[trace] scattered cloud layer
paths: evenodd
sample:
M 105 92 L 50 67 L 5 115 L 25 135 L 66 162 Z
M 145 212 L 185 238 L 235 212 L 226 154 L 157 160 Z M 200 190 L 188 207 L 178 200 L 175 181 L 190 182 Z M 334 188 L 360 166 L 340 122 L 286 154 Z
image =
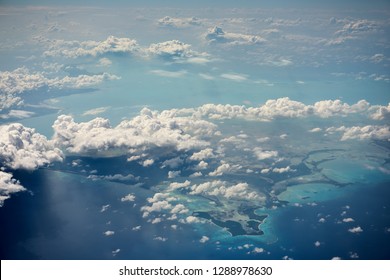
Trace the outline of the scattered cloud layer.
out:
M 363 230 L 360 226 L 356 226 L 358 227 L 355 227 L 348 229 L 349 232 L 354 233 L 359 233 L 363 232 Z
M 350 105 L 339 100 L 324 100 L 316 102 L 312 105 L 307 105 L 301 102 L 292 100 L 287 97 L 267 100 L 263 105 L 257 107 L 249 107 L 237 105 L 206 104 L 192 110 L 194 115 L 220 120 L 237 118 L 241 119 L 263 121 L 270 121 L 277 118 L 294 118 L 317 117 L 323 118 L 340 117 L 345 117 L 352 114 L 357 114 L 364 115 L 371 119 L 378 120 L 383 120 L 389 116 L 389 106 L 370 105 L 367 101 L 361 100 L 354 104 Z
M 136 40 L 128 38 L 120 38 L 113 36 L 109 36 L 108 38 L 102 41 L 76 41 L 54 40 L 49 43 L 49 49 L 43 54 L 50 57 L 55 56 L 59 56 L 73 58 L 85 56 L 100 56 L 108 54 L 131 54 L 139 52 L 140 48 Z
M 195 51 L 191 49 L 191 45 L 182 42 L 178 40 L 173 40 L 157 43 L 153 43 L 146 47 L 138 45 L 137 41 L 129 38 L 120 38 L 113 36 L 109 36 L 106 40 L 100 41 L 70 41 L 58 40 L 49 42 L 49 49 L 43 53 L 47 57 L 63 57 L 74 58 L 91 56 L 94 57 L 100 57 L 100 64 L 104 66 L 112 65 L 110 64 L 113 63 L 102 56 L 113 55 L 129 55 L 141 58 L 156 57 L 164 59 L 186 61 L 190 63 L 196 63 L 200 64 L 208 62 L 208 54 Z
M 105 81 L 121 79 L 118 76 L 107 73 L 88 75 L 68 76 L 51 78 L 48 73 L 36 71 L 32 71 L 25 67 L 21 67 L 11 71 L 4 71 L 0 72 L 0 112 L 17 107 L 22 106 L 24 102 L 23 99 L 23 94 L 29 92 L 41 90 L 44 91 L 55 90 L 78 89 L 93 87 Z M 9 118 L 13 117 L 20 118 L 32 116 L 28 111 L 14 109 L 1 116 L 1 118 Z
M 157 21 L 158 25 L 162 27 L 184 28 L 187 28 L 193 26 L 198 26 L 202 24 L 201 20 L 195 17 L 183 18 L 179 18 L 167 16 L 165 16 Z
M 341 140 L 343 141 L 355 139 L 361 140 L 374 139 L 386 140 L 390 141 L 390 130 L 389 126 L 381 125 L 383 126 L 375 125 L 369 125 L 365 126 L 359 126 L 347 127 L 343 126 L 339 127 L 331 127 L 326 130 L 326 132 L 332 134 L 336 132 L 341 132 L 342 134 Z
M 216 26 L 214 27 L 209 29 L 206 34 L 205 37 L 206 40 L 211 43 L 221 43 L 231 45 L 250 45 L 264 43 L 266 40 L 260 36 L 253 35 L 249 35 L 237 33 L 231 33 L 223 31 L 221 27 Z

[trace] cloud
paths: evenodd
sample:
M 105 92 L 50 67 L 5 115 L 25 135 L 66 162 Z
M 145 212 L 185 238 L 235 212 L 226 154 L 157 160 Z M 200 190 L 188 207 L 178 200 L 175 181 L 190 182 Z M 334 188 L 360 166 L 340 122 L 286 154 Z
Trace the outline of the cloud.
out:
M 41 88 L 49 84 L 48 79 L 40 72 L 35 72 L 31 73 L 26 67 L 16 68 L 14 71 L 4 71 L 0 72 L 0 92 L 8 94 L 12 94 L 21 93 L 25 91 L 29 91 Z
M 212 172 L 209 173 L 209 176 L 221 176 L 225 173 L 232 173 L 240 169 L 241 167 L 238 165 L 231 165 L 227 163 L 222 163 L 217 169 Z
M 213 152 L 213 149 L 209 148 L 207 148 L 197 152 L 193 153 L 192 156 L 189 157 L 190 160 L 194 160 L 201 161 L 207 159 L 214 158 L 216 157 Z
M 266 251 L 262 248 L 256 247 L 252 250 L 253 253 L 260 254 L 258 253 L 263 253 Z
M 200 73 L 199 76 L 204 79 L 207 80 L 215 80 L 215 77 L 212 76 L 208 74 Z
M 140 52 L 140 48 L 136 40 L 134 40 L 127 38 L 120 38 L 113 36 L 109 36 L 106 40 L 100 41 L 73 41 L 55 40 L 49 42 L 49 50 L 45 51 L 44 54 L 46 56 L 59 56 L 64 57 L 75 58 L 85 56 L 93 56 L 93 57 L 106 55 L 109 54 L 135 54 Z
M 301 102 L 292 100 L 287 97 L 267 100 L 264 104 L 257 107 L 247 107 L 239 105 L 206 104 L 194 109 L 193 115 L 200 116 L 218 120 L 239 118 L 241 119 L 263 121 L 270 121 L 277 118 L 303 118 L 310 117 L 329 118 L 338 116 L 345 117 L 352 114 L 359 114 L 375 120 L 382 120 L 388 118 L 390 114 L 390 106 L 381 106 L 375 105 L 371 106 L 367 101 L 361 100 L 354 104 L 350 105 L 339 100 L 325 100 L 319 101 L 311 105 L 307 105 Z
M 230 185 L 226 182 L 218 180 L 213 180 L 215 181 L 210 181 L 196 185 L 191 186 L 191 190 L 190 195 L 201 195 L 216 196 L 220 198 L 230 199 L 237 200 L 250 200 L 263 201 L 264 197 L 256 192 L 250 189 L 248 183 L 239 183 L 234 185 Z
M 375 63 L 379 63 L 385 60 L 386 58 L 386 56 L 382 54 L 376 54 L 372 56 L 371 55 L 370 60 Z
M 158 70 L 153 70 L 149 72 L 151 73 L 158 76 L 170 78 L 180 78 L 187 74 L 187 71 L 183 70 L 178 71 L 174 71 Z
M 196 217 L 191 215 L 191 216 L 186 217 L 185 220 L 181 221 L 184 223 L 190 224 L 194 223 L 198 223 L 200 222 L 199 218 Z
M 127 195 L 121 198 L 121 202 L 131 202 L 135 201 L 135 197 L 136 199 L 135 195 L 130 193 L 130 194 Z
M 342 28 L 342 29 L 337 31 L 336 34 L 345 35 L 354 35 L 362 33 L 377 31 L 379 26 L 376 22 L 364 19 L 360 20 L 352 20 L 346 23 Z
M 100 211 L 102 213 L 106 211 L 110 208 L 110 206 L 108 203 L 107 205 L 103 205 Z
M 380 29 L 379 25 L 377 22 L 365 19 L 353 20 L 346 19 L 341 21 L 339 21 L 344 23 L 341 29 L 337 30 L 334 34 L 334 38 L 326 40 L 326 45 L 340 45 L 350 40 L 355 40 L 362 37 L 363 35 L 377 33 Z
M 136 226 L 132 228 L 133 231 L 137 231 L 141 230 L 142 226 Z
M 12 107 L 21 106 L 23 103 L 23 101 L 21 97 L 15 96 L 11 93 L 4 93 L 0 94 L 0 112 L 4 110 L 8 109 Z M 7 118 L 5 115 L 3 118 Z M 0 90 L 1 93 L 3 91 L 1 90 Z M 0 82 L 1 83 L 2 83 L 1 79 Z M 1 88 L 1 84 L 0 86 Z
M 115 232 L 113 231 L 108 230 L 108 231 L 103 232 L 103 235 L 107 236 L 111 236 L 115 234 Z
M 347 230 L 350 232 L 353 233 L 359 233 L 363 232 L 363 229 L 359 226 L 357 227 L 355 227 Z
M 120 38 L 113 36 L 109 36 L 106 40 L 100 41 L 70 41 L 60 40 L 48 41 L 49 49 L 43 53 L 46 56 L 51 57 L 55 56 L 72 58 L 85 57 L 85 56 L 100 57 L 108 55 L 131 55 L 140 58 L 157 57 L 169 60 L 175 60 L 179 62 L 185 62 L 199 64 L 203 64 L 209 62 L 207 53 L 200 53 L 191 49 L 191 45 L 182 42 L 178 40 L 174 40 L 150 44 L 148 47 L 143 47 L 138 45 L 137 41 L 129 38 Z M 99 60 L 99 66 L 107 66 L 111 65 L 111 61 L 104 57 Z
M 272 26 L 284 27 L 285 26 L 289 27 L 298 25 L 302 23 L 302 20 L 299 18 L 294 20 L 290 19 L 275 18 L 271 17 L 265 19 L 264 22 L 271 25 Z
M 118 249 L 112 251 L 113 256 L 115 256 L 122 250 L 118 248 Z
M 321 246 L 321 243 L 318 241 L 317 240 L 314 244 L 316 248 L 317 247 Z
M 20 119 L 27 118 L 31 117 L 35 115 L 35 113 L 33 112 L 22 110 L 11 110 L 6 114 L 0 115 L 0 119 L 3 118 L 1 119 L 15 118 Z M 0 110 L 1 112 L 1 107 Z
M 225 73 L 227 74 L 221 74 L 221 77 L 227 79 L 238 82 L 242 82 L 247 80 L 247 77 L 243 75 L 239 74 Z
M 91 75 L 67 76 L 61 77 L 49 78 L 45 72 L 33 72 L 24 66 L 11 71 L 4 71 L 0 72 L 0 97 L 0 110 L 8 109 L 13 107 L 23 105 L 23 100 L 19 95 L 26 92 L 45 89 L 45 91 L 49 89 L 56 89 L 60 90 L 69 89 L 80 89 L 95 86 L 105 81 L 121 79 L 120 77 L 107 73 Z M 23 113 L 20 111 L 14 111 L 14 114 Z
M 167 195 L 160 193 L 156 193 L 153 198 L 148 200 L 151 204 L 152 202 L 151 206 L 147 206 L 143 207 L 143 210 L 150 212 L 160 212 L 163 210 L 165 210 L 173 208 L 173 207 L 169 202 L 165 200 L 163 200 L 167 198 Z
M 110 107 L 101 107 L 92 109 L 86 111 L 82 114 L 83 116 L 96 115 L 106 112 Z
M 220 143 L 229 143 L 237 145 L 244 143 L 246 143 L 244 142 L 246 141 L 241 138 L 234 136 L 229 136 L 231 137 L 227 137 L 220 140 Z
M 177 168 L 182 165 L 184 161 L 183 160 L 183 159 L 179 157 L 177 157 L 167 160 L 165 160 L 162 164 L 162 168 L 168 167 L 173 168 Z
M 191 45 L 182 42 L 177 40 L 170 40 L 172 41 L 167 41 L 159 43 L 152 44 L 144 51 L 150 56 L 154 56 L 166 59 L 172 60 L 183 59 L 206 58 L 209 56 L 205 53 L 200 53 L 195 51 L 191 49 Z
M 153 238 L 153 240 L 164 242 L 165 242 L 169 239 L 167 238 L 158 236 L 158 237 Z
M 277 173 L 281 173 L 279 174 L 283 173 L 290 172 L 295 172 L 296 170 L 291 168 L 290 166 L 286 166 L 288 167 L 280 168 L 274 168 L 273 167 L 272 172 Z
M 99 60 L 98 66 L 107 67 L 112 65 L 112 61 L 107 58 L 104 58 L 104 57 L 100 59 Z
M 358 101 L 356 104 L 350 105 L 339 100 L 326 100 L 320 101 L 315 103 L 313 107 L 314 113 L 322 118 L 327 118 L 333 116 L 343 116 L 354 113 L 359 113 L 366 112 L 369 108 L 369 104 L 367 101 L 363 100 Z
M 207 32 L 205 36 L 205 38 L 208 42 L 213 43 L 219 43 L 231 45 L 249 45 L 260 44 L 266 42 L 266 40 L 260 36 L 253 35 L 249 35 L 237 33 L 232 33 L 224 32 L 221 27 L 215 26 L 214 28 L 210 28 Z
M 158 25 L 164 27 L 184 28 L 187 28 L 191 26 L 197 26 L 201 24 L 201 20 L 195 17 L 185 18 L 177 18 L 166 16 L 165 17 L 158 20 Z
M 352 218 L 344 218 L 342 221 L 346 223 L 353 222 L 354 222 L 354 219 Z
M 142 162 L 142 166 L 147 167 L 148 167 L 154 164 L 154 160 L 152 159 L 148 159 Z
M 359 257 L 359 255 L 355 252 L 349 252 L 350 258 L 354 259 L 358 259 Z
M 27 190 L 20 184 L 20 182 L 19 181 L 13 178 L 12 179 L 12 174 L 4 172 L 0 170 L 0 207 L 2 207 L 4 203 L 5 200 L 9 198 L 11 194 L 23 191 Z
M 267 63 L 271 65 L 279 67 L 283 67 L 288 66 L 293 64 L 293 61 L 290 59 L 284 58 L 280 58 L 276 60 L 268 60 Z
M 186 181 L 182 183 L 176 182 L 174 182 L 170 183 L 168 190 L 171 191 L 178 189 L 187 188 L 189 185 L 190 187 L 191 182 L 188 180 L 186 180 Z
M 169 212 L 174 215 L 187 213 L 188 211 L 184 205 L 179 203 L 174 203 L 177 199 L 169 195 L 169 193 L 155 193 L 153 197 L 147 199 L 149 205 L 142 206 L 140 210 L 143 214 L 143 217 L 146 218 L 150 216 L 153 213 Z M 163 221 L 163 219 L 160 215 L 160 217 L 149 220 L 152 223 L 158 223 Z
M 320 132 L 323 130 L 321 128 L 317 127 L 318 128 L 314 128 L 310 130 L 309 131 L 309 132 L 316 133 L 316 132 Z
M 270 140 L 270 137 L 262 137 L 255 140 L 258 141 L 256 142 L 262 143 L 266 142 Z
M 148 220 L 153 224 L 157 224 L 162 222 L 162 219 L 160 218 L 155 218 L 151 220 Z
M 189 210 L 182 204 L 178 204 L 173 207 L 173 208 L 170 212 L 173 214 L 184 214 L 189 212 Z
M 347 127 L 343 126 L 339 127 L 331 127 L 326 130 L 326 132 L 332 134 L 338 132 L 344 133 L 341 138 L 341 141 L 352 140 L 354 139 L 361 140 L 373 139 L 388 140 L 390 139 L 390 127 L 383 125 L 384 126 L 372 125 L 368 125 L 364 126 L 359 126 Z
M 381 106 L 377 105 L 371 106 L 368 110 L 370 114 L 370 118 L 374 120 L 390 120 L 390 103 L 386 106 Z
M 121 79 L 118 76 L 107 73 L 102 73 L 104 74 L 88 75 L 80 75 L 75 77 L 71 77 L 67 76 L 63 78 L 60 79 L 56 78 L 49 80 L 48 86 L 60 89 L 69 88 L 73 89 L 77 89 L 89 87 L 94 86 L 103 82 L 103 81 L 116 80 Z
M 253 149 L 254 154 L 258 160 L 262 160 L 271 158 L 279 156 L 277 151 L 268 151 L 264 150 L 261 148 L 258 147 Z
M 138 181 L 139 179 L 139 177 L 135 177 L 134 175 L 130 174 L 124 175 L 120 174 L 108 175 L 97 175 L 93 174 L 88 176 L 88 179 L 97 180 L 99 179 L 104 180 L 116 182 L 124 182 L 133 181 L 131 182 Z
M 199 162 L 197 166 L 195 166 L 195 169 L 198 170 L 203 170 L 208 168 L 208 163 L 204 161 L 200 161 L 202 162 Z
M 194 178 L 203 176 L 202 172 L 194 172 L 193 174 L 189 175 L 189 178 Z
M 180 176 L 181 172 L 180 170 L 178 171 L 169 171 L 168 174 L 168 178 L 171 179 L 175 178 L 179 176 Z
M 0 161 L 3 166 L 7 166 L 13 169 L 24 169 L 33 170 L 39 167 L 44 166 L 56 161 L 63 161 L 63 155 L 61 151 L 53 145 L 52 141 L 50 141 L 44 136 L 38 133 L 33 129 L 25 127 L 22 124 L 16 123 L 0 126 Z
M 160 154 L 168 153 L 171 151 L 185 151 L 195 149 L 202 149 L 209 145 L 207 141 L 200 139 L 214 133 L 216 126 L 209 122 L 189 117 L 175 117 L 174 111 L 164 111 L 161 113 L 144 108 L 139 115 L 130 120 L 124 120 L 115 127 L 112 127 L 107 119 L 100 118 L 96 118 L 88 122 L 76 123 L 71 116 L 62 115 L 57 118 L 53 125 L 54 133 L 53 139 L 57 146 L 64 148 L 68 153 L 80 154 L 88 156 L 114 156 L 123 155 L 134 156 L 138 159 L 144 158 L 148 151 L 153 151 L 153 159 L 148 159 L 142 162 L 145 165 L 149 165 Z
M 201 243 L 207 243 L 205 242 L 209 241 L 209 237 L 205 236 L 201 236 L 203 237 L 198 241 Z

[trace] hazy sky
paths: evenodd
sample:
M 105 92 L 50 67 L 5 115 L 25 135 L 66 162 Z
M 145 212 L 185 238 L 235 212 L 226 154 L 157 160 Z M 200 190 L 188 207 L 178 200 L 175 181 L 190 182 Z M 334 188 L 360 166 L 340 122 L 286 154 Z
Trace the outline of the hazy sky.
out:
M 364 1 L 360 0 L 355 1 L 343 0 L 314 1 L 310 0 L 296 0 L 292 1 L 280 0 L 275 0 L 271 1 L 265 0 L 245 0 L 237 1 L 233 0 L 215 1 L 204 0 L 192 1 L 170 0 L 164 1 L 142 0 L 133 0 L 129 1 L 123 0 L 108 1 L 100 0 L 89 0 L 79 1 L 75 0 L 61 1 L 39 0 L 38 1 L 26 0 L 20 0 L 16 1 L 8 0 L 2 0 L 0 3 L 7 5 L 81 5 L 92 6 L 101 5 L 106 6 L 123 5 L 128 6 L 175 7 L 189 8 L 196 7 L 248 7 L 271 8 L 285 8 L 289 7 L 304 8 L 345 8 L 349 9 L 362 8 L 381 8 L 390 6 L 390 2 L 385 0 Z

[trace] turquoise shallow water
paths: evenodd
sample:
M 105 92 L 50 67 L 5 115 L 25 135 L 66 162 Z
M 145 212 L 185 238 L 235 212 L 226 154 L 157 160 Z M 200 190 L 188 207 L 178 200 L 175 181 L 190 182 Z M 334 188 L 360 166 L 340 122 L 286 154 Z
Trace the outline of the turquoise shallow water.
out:
M 295 185 L 288 187 L 287 190 L 278 195 L 278 199 L 283 201 L 287 201 L 292 204 L 297 203 L 306 204 L 304 203 L 320 202 L 330 200 L 338 197 L 348 192 L 350 190 L 345 187 L 345 190 L 331 184 L 311 183 L 313 184 L 309 184 Z
M 335 160 L 329 161 L 319 164 L 319 168 L 323 168 L 322 169 L 321 173 L 331 179 L 341 183 L 375 183 L 380 182 L 388 178 L 388 171 L 385 166 L 381 171 L 381 163 L 377 161 L 373 161 L 366 159 L 356 159 L 352 160 L 344 159 L 337 159 Z

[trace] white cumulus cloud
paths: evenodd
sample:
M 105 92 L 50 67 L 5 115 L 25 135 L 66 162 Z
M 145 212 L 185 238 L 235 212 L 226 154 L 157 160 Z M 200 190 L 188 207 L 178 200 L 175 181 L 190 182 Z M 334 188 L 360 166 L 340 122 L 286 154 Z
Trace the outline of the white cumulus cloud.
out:
M 247 183 L 239 183 L 234 185 L 230 185 L 226 182 L 218 180 L 215 180 L 191 186 L 191 190 L 190 195 L 203 195 L 216 196 L 221 198 L 237 200 L 250 200 L 263 201 L 264 197 L 255 191 L 251 190 Z
M 35 130 L 24 126 L 18 123 L 14 123 L 0 126 L 0 163 L 13 169 L 25 169 L 32 170 L 42 166 L 44 166 L 56 161 L 62 161 L 63 155 L 59 149 L 54 147 L 53 143 L 44 136 L 35 132 Z
M 228 163 L 223 163 L 219 166 L 213 171 L 209 173 L 209 176 L 221 176 L 226 173 L 232 173 L 240 169 L 240 166 L 238 165 L 231 165 Z
M 107 236 L 111 236 L 115 234 L 115 232 L 113 231 L 108 230 L 108 231 L 103 232 L 103 235 Z
M 258 160 L 262 160 L 275 157 L 279 156 L 277 151 L 270 151 L 264 150 L 261 148 L 257 148 L 259 147 L 255 148 L 254 147 L 253 153 L 254 151 L 254 154 Z
M 205 242 L 209 241 L 209 237 L 205 236 L 201 236 L 203 237 L 198 241 L 201 243 L 207 243 Z
M 153 150 L 153 159 L 148 159 L 143 161 L 144 165 L 149 166 L 158 154 L 159 149 L 161 153 L 177 150 L 175 151 L 179 151 L 204 148 L 210 144 L 207 141 L 200 139 L 213 134 L 216 126 L 209 122 L 188 117 L 175 117 L 172 112 L 166 111 L 160 113 L 144 108 L 139 115 L 132 119 L 123 121 L 115 127 L 112 127 L 107 119 L 100 118 L 96 118 L 88 122 L 77 123 L 71 116 L 62 115 L 58 117 L 53 126 L 55 133 L 53 139 L 57 145 L 64 148 L 67 152 L 93 156 L 108 156 L 123 155 L 136 156 L 136 159 L 144 157 L 146 152 Z
M 4 203 L 4 200 L 10 198 L 10 195 L 21 191 L 25 191 L 24 187 L 20 185 L 20 182 L 13 178 L 12 179 L 12 174 L 1 171 L 0 172 L 0 207 L 2 207 Z
M 359 233 L 363 232 L 363 229 L 359 226 L 357 227 L 355 227 L 348 229 L 349 232 L 354 233 Z
M 60 56 L 74 58 L 84 56 L 101 56 L 107 54 L 131 54 L 139 52 L 140 48 L 136 40 L 131 39 L 127 38 L 120 38 L 113 36 L 109 36 L 108 38 L 102 41 L 71 41 L 57 40 L 49 42 L 49 50 L 45 51 L 44 54 L 46 56 Z
M 130 194 L 127 195 L 121 198 L 121 202 L 131 202 L 135 201 L 135 197 L 136 199 L 135 195 L 130 193 Z
M 227 32 L 223 31 L 221 27 L 216 26 L 214 27 L 209 29 L 205 36 L 205 39 L 210 42 L 215 43 L 220 43 L 232 45 L 250 45 L 262 43 L 266 42 L 266 40 L 260 36 L 235 33 Z
M 390 130 L 389 126 L 383 125 L 367 125 L 365 126 L 359 126 L 347 127 L 343 126 L 339 127 L 330 127 L 325 131 L 332 134 L 340 131 L 342 134 L 341 141 L 352 140 L 352 139 L 363 140 L 371 139 L 390 140 Z

